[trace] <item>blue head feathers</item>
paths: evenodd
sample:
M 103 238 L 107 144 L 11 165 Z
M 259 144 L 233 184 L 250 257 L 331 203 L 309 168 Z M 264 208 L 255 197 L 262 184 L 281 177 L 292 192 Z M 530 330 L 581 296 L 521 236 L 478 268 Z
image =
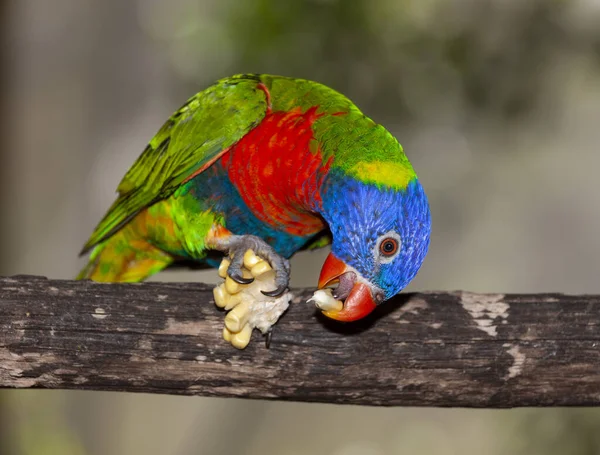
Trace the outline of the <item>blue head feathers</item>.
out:
M 322 215 L 328 223 L 333 236 L 332 253 L 359 274 L 358 281 L 365 280 L 373 289 L 383 291 L 386 300 L 397 294 L 411 281 L 418 271 L 427 252 L 430 238 L 431 218 L 427 198 L 422 187 L 416 178 L 410 181 L 405 190 L 397 190 L 360 182 L 356 179 L 338 172 L 332 172 L 328 176 L 321 193 L 322 201 Z

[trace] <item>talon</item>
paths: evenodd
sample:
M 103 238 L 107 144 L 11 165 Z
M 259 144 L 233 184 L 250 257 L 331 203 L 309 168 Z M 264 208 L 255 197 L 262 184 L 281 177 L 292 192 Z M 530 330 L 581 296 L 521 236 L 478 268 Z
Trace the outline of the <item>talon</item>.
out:
M 243 285 L 247 285 L 253 282 L 255 278 L 251 277 L 247 278 L 239 275 L 240 274 L 233 274 L 233 273 L 228 276 L 237 283 Z
M 278 297 L 282 295 L 286 290 L 287 289 L 287 285 L 282 285 L 277 288 L 277 289 L 270 291 L 265 291 L 261 290 L 261 293 L 266 296 L 271 297 Z
M 270 347 L 272 336 L 273 332 L 272 329 L 266 334 L 265 339 L 265 345 L 266 349 L 269 349 Z

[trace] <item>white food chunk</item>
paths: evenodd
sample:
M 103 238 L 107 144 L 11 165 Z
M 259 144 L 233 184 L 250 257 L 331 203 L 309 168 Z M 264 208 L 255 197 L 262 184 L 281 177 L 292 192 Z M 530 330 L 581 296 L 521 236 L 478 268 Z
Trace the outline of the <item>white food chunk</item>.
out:
M 321 290 L 317 290 L 313 295 L 308 301 L 310 302 L 314 302 L 317 307 L 323 311 L 341 311 L 343 308 L 343 302 L 335 299 L 332 295 L 332 290 L 328 288 Z

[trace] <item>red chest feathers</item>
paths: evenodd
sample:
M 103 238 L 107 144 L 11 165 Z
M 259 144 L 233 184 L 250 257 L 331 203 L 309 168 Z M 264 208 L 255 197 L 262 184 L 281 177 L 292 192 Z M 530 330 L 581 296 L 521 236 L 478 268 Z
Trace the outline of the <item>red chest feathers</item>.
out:
M 306 236 L 324 229 L 323 221 L 313 211 L 321 203 L 319 191 L 322 177 L 326 174 L 328 166 L 322 160 L 320 151 L 314 140 L 311 126 L 322 114 L 316 114 L 317 107 L 313 107 L 303 113 L 299 109 L 288 112 L 278 112 L 268 113 L 261 123 L 234 146 L 222 157 L 221 161 L 228 171 L 230 179 L 241 195 L 244 201 L 257 217 L 269 225 L 295 235 Z

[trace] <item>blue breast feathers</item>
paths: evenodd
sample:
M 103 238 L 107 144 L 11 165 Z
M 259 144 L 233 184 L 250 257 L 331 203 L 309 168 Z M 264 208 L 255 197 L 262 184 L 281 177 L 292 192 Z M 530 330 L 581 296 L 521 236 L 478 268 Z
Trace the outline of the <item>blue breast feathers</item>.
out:
M 256 217 L 246 204 L 237 190 L 230 181 L 224 168 L 221 163 L 218 162 L 197 176 L 188 183 L 189 187 L 205 210 L 211 210 L 221 215 L 225 220 L 227 229 L 237 235 L 251 234 L 262 238 L 274 248 L 281 255 L 288 258 L 302 247 L 314 237 L 313 235 L 304 237 L 294 235 L 272 228 Z

